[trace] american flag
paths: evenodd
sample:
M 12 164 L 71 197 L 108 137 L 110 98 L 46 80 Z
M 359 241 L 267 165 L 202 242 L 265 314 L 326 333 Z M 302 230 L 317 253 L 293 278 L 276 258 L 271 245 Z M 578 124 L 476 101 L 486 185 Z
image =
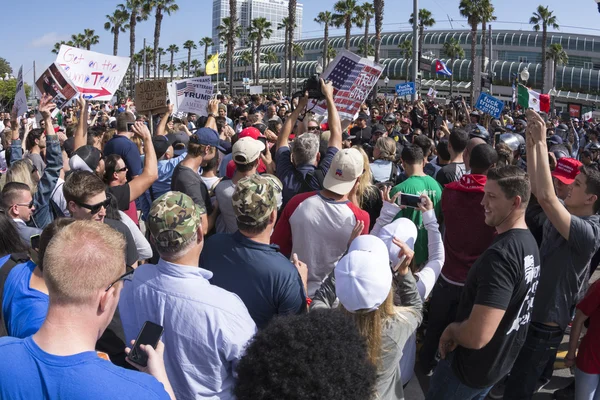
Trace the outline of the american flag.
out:
M 179 83 L 176 84 L 177 96 L 182 96 L 186 93 L 194 93 L 195 89 L 192 83 L 188 81 L 187 82 L 183 82 Z

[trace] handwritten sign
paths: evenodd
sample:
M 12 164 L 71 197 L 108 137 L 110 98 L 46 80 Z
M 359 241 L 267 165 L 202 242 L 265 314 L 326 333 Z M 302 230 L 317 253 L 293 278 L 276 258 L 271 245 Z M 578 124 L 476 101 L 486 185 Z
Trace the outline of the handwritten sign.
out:
M 409 96 L 415 93 L 415 83 L 413 82 L 407 82 L 405 83 L 400 83 L 396 85 L 396 94 L 399 96 Z
M 378 80 L 383 70 L 382 66 L 348 51 L 343 51 L 328 66 L 320 78 L 333 82 L 334 91 L 334 101 L 341 119 L 353 119 L 359 109 L 361 104 L 366 100 L 373 87 Z M 316 103 L 313 99 L 312 103 L 314 106 L 313 112 L 319 115 L 323 115 L 327 112 L 326 101 L 321 101 Z M 307 107 L 311 108 L 312 104 Z
M 207 116 L 207 105 L 213 94 L 213 86 L 210 76 L 202 77 L 175 81 L 169 84 L 169 98 L 171 103 L 174 104 L 174 110 L 178 112 L 192 113 Z
M 76 85 L 79 92 L 87 99 L 103 101 L 111 100 L 126 73 L 129 66 L 130 58 L 107 55 L 64 45 L 62 45 L 56 60 L 56 62 L 66 72 L 68 76 Z
M 48 67 L 36 82 L 36 85 L 41 94 L 45 94 L 44 93 L 52 96 L 52 100 L 56 105 L 56 112 L 64 106 L 67 102 L 78 94 L 77 89 L 72 81 L 68 77 L 62 68 L 61 69 L 56 62 Z
M 22 116 L 28 109 L 23 79 L 23 67 L 21 66 L 18 73 L 16 91 L 14 103 L 17 111 L 17 115 Z
M 479 97 L 475 107 L 481 111 L 490 115 L 497 119 L 501 117 L 501 114 L 504 108 L 504 102 L 486 93 L 481 93 Z
M 136 111 L 143 112 L 164 110 L 167 106 L 167 79 L 162 79 L 160 80 L 151 80 L 138 82 L 135 87 L 135 101 Z

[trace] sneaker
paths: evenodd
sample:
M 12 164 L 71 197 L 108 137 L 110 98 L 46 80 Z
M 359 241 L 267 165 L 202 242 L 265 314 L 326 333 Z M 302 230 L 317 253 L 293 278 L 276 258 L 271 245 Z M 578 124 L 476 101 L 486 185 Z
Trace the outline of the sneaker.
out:
M 558 400 L 571 400 L 575 399 L 575 383 L 573 380 L 568 386 L 562 389 L 558 390 L 553 393 L 553 399 Z
M 550 379 L 544 378 L 540 378 L 537 383 L 536 386 L 534 393 L 537 393 L 541 391 L 550 381 Z
M 505 379 L 503 379 L 495 385 L 493 387 L 488 394 L 488 397 L 495 400 L 502 399 L 504 394 L 505 388 Z

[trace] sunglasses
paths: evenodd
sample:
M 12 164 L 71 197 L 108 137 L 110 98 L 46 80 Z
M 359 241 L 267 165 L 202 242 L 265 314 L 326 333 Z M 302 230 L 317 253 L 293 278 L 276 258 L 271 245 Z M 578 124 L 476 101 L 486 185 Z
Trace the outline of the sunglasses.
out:
M 107 209 L 109 205 L 111 200 L 111 196 L 109 195 L 108 195 L 105 201 L 99 203 L 94 205 L 91 205 L 75 201 L 75 203 L 79 206 L 87 209 L 90 210 L 91 214 L 94 215 L 98 213 L 102 208 Z
M 135 270 L 132 268 L 124 274 L 122 275 L 109 285 L 105 290 L 105 292 L 106 292 L 117 283 L 122 280 L 123 280 L 134 273 Z
M 321 129 L 318 127 L 308 127 L 308 129 L 307 127 L 308 131 L 318 131 Z
M 116 169 L 115 172 L 118 173 L 123 172 L 127 172 L 128 170 L 128 168 L 126 167 L 124 167 L 120 169 Z
M 33 208 L 34 204 L 34 200 L 33 199 L 28 203 L 17 203 L 14 205 L 26 207 L 30 209 Z

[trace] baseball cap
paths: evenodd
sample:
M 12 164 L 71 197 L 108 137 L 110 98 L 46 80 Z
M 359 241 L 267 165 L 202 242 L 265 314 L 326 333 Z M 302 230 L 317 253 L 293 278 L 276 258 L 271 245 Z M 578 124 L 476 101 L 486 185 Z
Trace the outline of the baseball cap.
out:
M 555 135 L 550 136 L 547 140 L 548 143 L 554 145 L 564 144 L 562 138 L 558 135 L 555 134 Z
M 400 121 L 401 123 L 405 123 L 409 125 L 412 125 L 412 121 L 410 119 L 406 118 L 402 118 Z
M 232 149 L 232 157 L 234 161 L 239 164 L 248 164 L 254 161 L 259 158 L 261 152 L 265 149 L 265 145 L 261 141 L 253 139 L 250 137 L 245 137 L 237 140 Z
M 377 237 L 372 235 L 363 235 L 358 237 L 352 242 L 348 252 L 337 264 L 334 270 L 337 297 L 346 310 L 353 312 L 361 310 L 374 311 L 387 299 L 392 285 L 392 275 L 388 253 L 385 243 Z
M 359 112 L 359 113 L 356 119 L 358 120 L 359 119 L 368 120 L 369 118 L 369 117 L 366 113 L 362 112 Z
M 238 221 L 251 226 L 256 226 L 268 219 L 273 210 L 277 209 L 277 195 L 275 186 L 270 179 L 265 178 L 258 174 L 255 174 L 238 181 L 232 199 L 234 212 Z
M 195 144 L 206 145 L 214 147 L 223 152 L 227 151 L 221 144 L 219 136 L 217 132 L 211 128 L 204 127 L 195 131 L 195 133 L 190 137 L 189 142 Z
M 384 126 L 380 124 L 374 124 L 372 127 L 372 133 L 373 135 L 379 133 L 383 134 L 387 132 Z
M 348 140 L 352 140 L 356 138 L 356 136 L 354 135 L 350 135 L 346 132 L 343 132 L 342 135 L 342 139 L 343 141 Z
M 157 159 L 160 159 L 167 151 L 172 145 L 172 141 L 171 140 L 168 136 L 164 136 L 160 135 L 162 136 L 155 136 L 152 138 L 152 142 L 155 150 Z
M 388 249 L 390 262 L 392 266 L 397 264 L 400 260 L 398 256 L 401 249 L 397 245 L 393 243 L 393 239 L 396 238 L 407 244 L 413 251 L 418 233 L 416 225 L 408 218 L 399 218 L 392 223 L 385 226 L 380 230 L 377 236 L 382 240 Z
M 563 183 L 567 185 L 571 184 L 575 181 L 575 177 L 580 173 L 579 169 L 582 165 L 581 162 L 572 158 L 562 158 L 557 161 L 557 165 L 551 175 L 556 178 Z
M 251 138 L 256 140 L 260 137 L 264 137 L 260 131 L 260 130 L 254 127 L 249 127 L 244 129 L 239 133 L 238 138 L 240 139 L 246 137 L 251 137 Z
M 98 166 L 102 157 L 101 152 L 95 147 L 90 145 L 86 145 L 81 147 L 74 151 L 72 156 L 69 161 L 69 165 L 71 170 L 82 170 L 92 172 L 94 172 Z
M 148 218 L 148 228 L 156 243 L 163 247 L 175 246 L 180 245 L 185 243 L 193 237 L 202 225 L 202 220 L 201 216 L 206 213 L 206 209 L 195 204 L 192 198 L 182 192 L 169 191 L 154 201 L 151 207 Z M 162 233 L 172 232 L 174 239 L 168 240 L 161 237 Z
M 324 179 L 323 186 L 326 189 L 337 194 L 342 195 L 348 194 L 354 186 L 357 178 L 361 176 L 364 170 L 364 162 L 362 154 L 356 149 L 352 148 L 338 151 L 332 160 L 331 165 Z
M 274 188 L 277 200 L 277 208 L 280 209 L 282 205 L 282 195 L 283 185 L 281 181 L 275 176 L 271 174 L 261 174 L 260 176 L 270 181 Z

